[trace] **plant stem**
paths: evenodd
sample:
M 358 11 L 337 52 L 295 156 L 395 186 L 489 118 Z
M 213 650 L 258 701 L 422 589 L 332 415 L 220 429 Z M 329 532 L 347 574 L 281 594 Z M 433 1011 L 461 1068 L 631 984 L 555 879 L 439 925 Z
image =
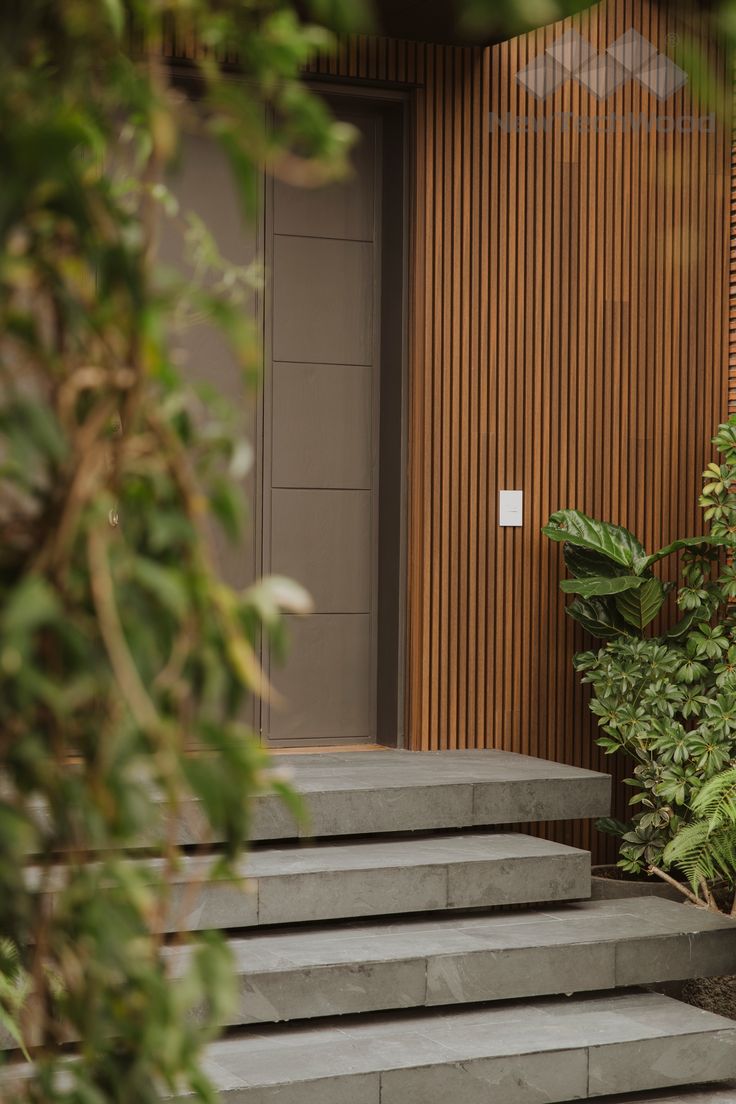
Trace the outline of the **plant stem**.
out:
M 711 911 L 720 911 L 716 905 L 713 909 L 708 902 L 702 900 L 687 887 L 656 866 L 650 865 L 648 868 L 648 873 L 655 875 L 676 889 L 698 908 L 705 908 Z

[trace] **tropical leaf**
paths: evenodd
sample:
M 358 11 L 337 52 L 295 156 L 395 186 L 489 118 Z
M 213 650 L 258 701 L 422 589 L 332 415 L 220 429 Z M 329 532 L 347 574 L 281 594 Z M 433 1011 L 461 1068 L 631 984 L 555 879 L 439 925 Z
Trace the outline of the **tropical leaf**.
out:
M 640 587 L 628 590 L 618 595 L 615 600 L 616 608 L 623 619 L 634 628 L 641 632 L 654 619 L 665 601 L 665 593 L 663 585 L 658 579 L 653 577 L 644 581 Z
M 567 542 L 563 546 L 563 558 L 568 569 L 573 576 L 580 579 L 590 578 L 609 577 L 628 574 L 628 569 L 623 565 L 615 563 L 605 556 L 586 548 L 582 548 Z
M 627 831 L 627 825 L 620 821 L 614 818 L 598 818 L 595 822 L 595 826 L 598 831 L 614 836 L 621 839 Z
M 721 543 L 720 539 L 712 536 L 698 536 L 694 537 L 682 538 L 675 541 L 647 557 L 642 569 L 647 568 L 677 551 L 687 548 L 696 548 L 701 546 L 705 548 L 719 545 Z
M 665 635 L 667 640 L 676 640 L 686 636 L 695 621 L 703 617 L 701 609 L 695 609 L 687 612 L 669 629 Z
M 580 511 L 565 509 L 552 514 L 547 525 L 541 531 L 553 541 L 560 542 L 566 541 L 581 548 L 589 549 L 616 563 L 633 569 L 635 574 L 639 574 L 645 565 L 647 558 L 646 550 L 632 533 L 624 527 L 590 518 Z
M 585 598 L 618 594 L 628 590 L 639 588 L 645 583 L 652 580 L 647 580 L 638 576 L 624 575 L 626 576 L 564 580 L 560 581 L 560 587 L 563 592 L 580 595 Z
M 599 598 L 593 598 L 587 599 L 580 597 L 566 607 L 566 613 L 579 623 L 588 632 L 599 639 L 608 640 L 623 636 L 630 635 L 629 630 L 609 604 Z

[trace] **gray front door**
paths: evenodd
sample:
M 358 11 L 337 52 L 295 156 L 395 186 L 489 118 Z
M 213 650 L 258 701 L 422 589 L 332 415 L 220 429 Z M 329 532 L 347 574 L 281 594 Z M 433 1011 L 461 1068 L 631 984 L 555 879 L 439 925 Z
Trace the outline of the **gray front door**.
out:
M 266 261 L 270 273 L 265 315 L 266 374 L 263 400 L 262 471 L 263 572 L 288 575 L 304 584 L 314 599 L 314 613 L 306 618 L 289 618 L 289 658 L 279 667 L 269 652 L 263 658 L 271 679 L 284 701 L 283 706 L 262 705 L 263 736 L 276 745 L 366 742 L 375 739 L 379 364 L 380 188 L 381 118 L 361 108 L 340 114 L 360 129 L 361 139 L 354 154 L 354 173 L 348 181 L 316 189 L 295 188 L 277 180 L 267 196 Z

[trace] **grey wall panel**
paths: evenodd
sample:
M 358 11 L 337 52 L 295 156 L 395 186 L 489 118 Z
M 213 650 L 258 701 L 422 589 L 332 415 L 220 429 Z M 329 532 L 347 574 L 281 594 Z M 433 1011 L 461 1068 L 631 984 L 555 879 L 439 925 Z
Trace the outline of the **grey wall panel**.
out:
M 263 709 L 263 734 L 271 743 L 367 742 L 376 736 L 376 669 L 379 406 L 379 276 L 381 265 L 379 222 L 382 193 L 378 186 L 382 117 L 370 107 L 357 110 L 348 109 L 343 117 L 359 122 L 365 138 L 353 154 L 354 175 L 342 183 L 319 189 L 295 189 L 275 180 L 267 193 L 266 257 L 271 289 L 266 316 L 266 387 L 264 396 L 263 501 L 263 570 L 296 578 L 312 594 L 316 612 L 305 621 L 291 620 L 291 659 L 281 671 L 266 645 L 264 660 L 274 684 L 287 695 L 289 712 Z
M 272 496 L 272 531 L 271 566 L 274 573 L 296 576 L 312 595 L 316 611 L 327 613 L 366 613 L 371 609 L 371 493 L 363 490 L 318 490 L 274 489 Z
M 349 122 L 358 129 L 360 135 L 352 155 L 353 173 L 346 179 L 321 188 L 295 187 L 281 181 L 275 181 L 274 229 L 276 233 L 343 239 L 372 240 L 374 228 L 374 180 L 372 168 L 375 156 L 375 119 L 350 115 Z
M 179 165 L 169 180 L 169 187 L 180 205 L 176 217 L 163 218 L 159 255 L 162 262 L 185 271 L 191 269 L 190 252 L 185 246 L 188 218 L 193 212 L 203 220 L 223 259 L 234 265 L 249 266 L 257 257 L 257 229 L 244 221 L 240 202 L 227 161 L 218 146 L 207 136 L 188 134 L 183 139 Z M 249 440 L 256 448 L 258 396 L 254 387 L 247 386 L 232 350 L 220 330 L 211 325 L 197 324 L 172 333 L 173 352 L 185 377 L 194 383 L 205 384 L 224 400 L 231 414 L 233 431 Z M 242 538 L 234 545 L 217 525 L 213 525 L 213 539 L 219 567 L 228 583 L 239 588 L 252 582 L 256 573 L 256 529 L 252 515 Z M 258 293 L 255 289 L 247 297 L 243 310 L 252 323 L 255 336 L 260 328 Z M 254 503 L 256 492 L 255 470 L 241 479 L 241 489 L 248 504 Z M 217 277 L 213 274 L 204 276 L 205 284 Z
M 270 737 L 277 741 L 349 741 L 369 738 L 373 731 L 373 706 L 371 688 L 365 672 L 371 668 L 370 615 L 343 615 L 313 615 L 305 619 L 288 618 L 290 656 L 283 668 L 270 672 L 274 685 L 284 700 L 280 708 L 270 707 Z
M 275 487 L 303 487 L 370 488 L 372 456 L 372 372 L 370 366 L 275 363 L 272 370 L 273 402 L 273 457 L 272 482 Z
M 373 247 L 370 243 L 276 235 L 274 239 L 273 262 L 273 360 L 346 364 L 371 364 L 373 359 Z

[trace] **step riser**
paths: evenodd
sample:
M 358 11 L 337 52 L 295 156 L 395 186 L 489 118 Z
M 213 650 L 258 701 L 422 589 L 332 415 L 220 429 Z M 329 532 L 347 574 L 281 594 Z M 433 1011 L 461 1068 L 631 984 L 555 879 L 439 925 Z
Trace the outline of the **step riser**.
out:
M 696 940 L 691 957 L 689 937 L 666 939 L 653 957 L 647 940 L 626 955 L 624 964 L 618 963 L 616 943 L 515 949 L 402 960 L 393 962 L 310 967 L 262 973 L 249 971 L 242 976 L 238 1006 L 227 1022 L 227 1026 L 289 1021 L 319 1017 L 425 1007 L 447 1006 L 521 998 L 589 992 L 628 987 L 639 974 L 641 984 L 657 984 L 694 977 L 717 976 L 732 970 L 736 959 L 736 931 L 732 933 L 709 933 Z M 640 970 L 630 968 L 633 960 L 642 963 Z
M 335 753 L 278 757 L 274 762 L 300 794 L 307 816 L 298 823 L 282 800 L 272 793 L 254 798 L 249 836 L 253 842 L 374 835 L 453 830 L 609 816 L 612 784 L 608 775 L 501 751 L 488 750 L 480 752 L 413 753 L 397 751 L 356 754 Z M 141 847 L 159 847 L 163 835 L 184 846 L 212 846 L 222 842 L 222 836 L 212 829 L 200 803 L 190 796 L 172 813 L 161 799 L 158 825 L 138 841 Z M 35 814 L 41 825 L 48 819 L 42 803 L 35 804 Z
M 644 1046 L 638 1042 L 567 1051 L 553 1055 L 526 1054 L 514 1059 L 487 1059 L 412 1070 L 397 1070 L 381 1075 L 379 1098 L 381 1104 L 445 1104 L 450 1100 L 465 1104 L 489 1104 L 489 1098 L 499 1104 L 537 1104 L 540 1100 L 556 1102 L 590 1098 L 609 1093 L 662 1087 L 663 1079 L 668 1084 L 687 1083 L 697 1072 L 710 1078 L 731 1077 L 736 1070 L 736 1028 L 733 1033 L 651 1041 Z M 295 1094 L 293 1104 L 303 1104 L 303 1098 Z M 292 1104 L 288 1094 L 283 1097 L 284 1104 Z M 246 1095 L 242 1104 L 253 1104 Z
M 247 1036 L 214 1045 L 206 1060 L 223 1102 L 234 1104 L 415 1104 L 549 1104 L 627 1092 L 730 1079 L 736 1076 L 736 1024 L 652 994 L 641 993 L 567 1001 L 563 999 L 436 1016 L 378 1018 L 375 1022 L 341 1021 L 318 1032 L 294 1030 L 263 1036 Z
M 255 841 L 384 834 L 418 831 L 435 831 L 608 816 L 610 811 L 611 780 L 610 776 L 509 753 L 489 750 L 482 752 L 453 752 L 416 755 L 406 752 L 379 752 L 362 755 L 310 755 L 279 758 L 276 765 L 293 773 L 293 784 L 302 796 L 309 819 L 299 825 L 279 798 L 268 794 L 255 800 L 251 838 Z M 181 844 L 215 843 L 198 803 L 191 801 L 182 806 L 176 819 L 176 834 Z
M 566 854 L 448 864 L 333 871 L 250 878 L 246 890 L 230 883 L 210 883 L 199 886 L 183 885 L 174 887 L 166 932 L 214 929 L 231 929 L 303 922 L 532 903 L 583 899 L 590 895 L 590 861 L 588 853 L 570 851 Z
M 683 1088 L 672 1090 L 657 1090 L 644 1094 L 609 1096 L 598 1098 L 597 1104 L 734 1104 L 736 1100 L 736 1082 L 730 1082 L 725 1085 L 708 1084 L 691 1088 Z
M 304 825 L 297 825 L 281 801 L 272 797 L 260 798 L 255 807 L 253 839 L 263 841 L 301 837 L 331 837 L 494 826 L 606 816 L 610 808 L 610 780 L 601 776 L 590 780 L 537 780 L 532 782 L 480 784 L 476 786 L 432 786 L 365 791 L 355 790 L 345 794 L 322 794 L 304 795 L 308 819 Z
M 234 969 L 239 981 L 239 1000 L 227 1026 L 245 1025 L 390 1010 L 454 1005 L 625 988 L 635 984 L 655 984 L 731 973 L 736 961 L 736 922 L 669 902 L 651 899 L 626 902 L 588 902 L 527 911 L 497 913 L 491 916 L 445 915 L 426 920 L 282 930 L 231 940 Z M 180 976 L 188 967 L 190 952 L 184 947 L 173 947 L 166 952 L 172 977 Z

